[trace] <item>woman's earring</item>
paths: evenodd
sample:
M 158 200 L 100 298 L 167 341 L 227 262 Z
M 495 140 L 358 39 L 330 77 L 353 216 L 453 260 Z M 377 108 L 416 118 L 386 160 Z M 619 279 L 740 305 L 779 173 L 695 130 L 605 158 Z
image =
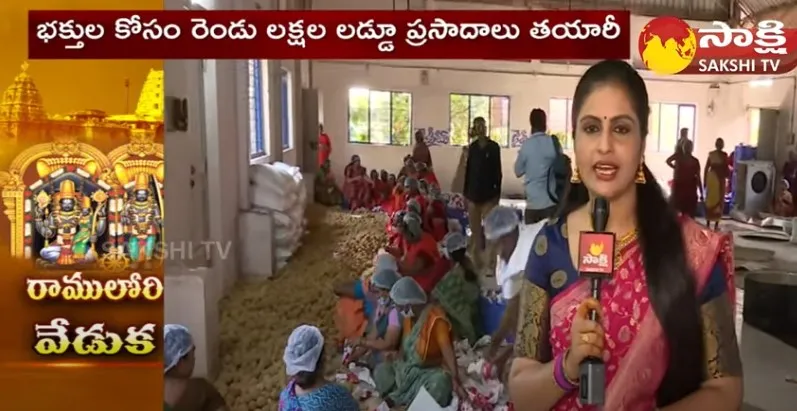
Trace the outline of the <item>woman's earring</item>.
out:
M 577 168 L 574 168 L 571 174 L 571 177 L 570 182 L 576 184 L 581 183 L 580 173 L 579 172 Z
M 638 184 L 644 184 L 646 183 L 646 179 L 644 171 L 644 162 L 641 162 L 637 171 L 635 181 Z

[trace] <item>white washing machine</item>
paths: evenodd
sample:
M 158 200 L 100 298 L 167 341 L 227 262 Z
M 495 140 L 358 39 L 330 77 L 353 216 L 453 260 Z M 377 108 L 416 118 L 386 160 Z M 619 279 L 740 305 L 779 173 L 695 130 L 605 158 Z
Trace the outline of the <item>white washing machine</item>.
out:
M 735 204 L 738 209 L 748 215 L 752 215 L 761 212 L 767 211 L 770 207 L 774 193 L 776 173 L 776 168 L 773 162 L 752 160 L 753 161 L 739 161 L 737 164 L 737 190 L 735 200 Z

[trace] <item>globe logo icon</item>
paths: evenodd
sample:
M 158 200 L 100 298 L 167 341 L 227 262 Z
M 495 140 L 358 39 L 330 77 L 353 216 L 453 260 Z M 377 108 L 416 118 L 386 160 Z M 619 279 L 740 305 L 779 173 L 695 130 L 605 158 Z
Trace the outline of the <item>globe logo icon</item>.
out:
M 682 20 L 674 17 L 658 17 L 651 20 L 642 30 L 639 36 L 638 45 L 640 55 L 646 67 L 657 74 L 670 75 L 679 73 L 688 67 L 694 58 L 697 47 L 696 35 L 693 29 Z

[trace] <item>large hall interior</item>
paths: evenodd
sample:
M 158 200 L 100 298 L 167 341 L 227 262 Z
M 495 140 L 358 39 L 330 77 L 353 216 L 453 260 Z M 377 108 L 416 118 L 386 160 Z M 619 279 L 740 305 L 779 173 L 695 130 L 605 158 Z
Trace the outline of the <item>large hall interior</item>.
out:
M 192 252 L 165 261 L 165 321 L 188 327 L 196 345 L 195 375 L 212 381 L 232 411 L 275 410 L 286 382 L 283 355 L 290 333 L 301 324 L 317 325 L 325 337 L 326 372 L 332 380 L 343 371 L 335 317 L 339 301 L 335 285 L 356 279 L 374 266 L 377 253 L 388 245 L 389 214 L 371 209 L 378 205 L 374 199 L 366 209 L 350 210 L 354 198 L 332 207 L 315 203 L 319 188 L 319 136 L 323 134 L 331 147 L 326 184 L 333 179 L 344 195 L 345 169 L 356 157 L 364 170 L 399 174 L 418 134 L 428 146 L 441 198 L 448 200 L 447 207 L 464 209 L 461 184 L 471 123 L 479 116 L 486 120 L 489 137 L 499 144 L 502 170 L 501 205 L 524 209 L 524 179 L 515 177 L 514 165 L 523 141 L 530 137 L 529 112 L 537 107 L 547 113 L 547 133 L 558 136 L 565 153 L 573 157 L 572 104 L 577 82 L 594 61 L 492 61 L 456 60 L 166 60 L 163 94 L 169 99 L 187 99 L 185 130 L 168 125 L 168 99 L 165 150 L 169 200 L 164 204 L 169 243 L 193 244 Z M 775 19 L 792 28 L 797 21 L 797 4 L 790 0 L 611 0 L 599 2 L 588 0 L 198 0 L 190 3 L 166 0 L 166 7 L 174 9 L 239 10 L 477 10 L 630 9 L 631 17 L 630 64 L 641 74 L 647 88 L 651 108 L 644 160 L 658 182 L 668 192 L 673 173 L 667 162 L 678 142 L 680 130 L 686 129 L 695 156 L 703 165 L 721 137 L 726 152 L 735 156 L 718 230 L 732 234 L 735 254 L 736 327 L 744 372 L 744 410 L 791 411 L 797 403 L 797 342 L 795 307 L 797 275 L 790 273 L 797 261 L 797 235 L 792 234 L 793 208 L 790 215 L 778 215 L 772 208 L 789 189 L 781 181 L 793 179 L 797 160 L 795 141 L 797 105 L 797 77 L 794 72 L 774 77 L 690 75 L 660 76 L 646 70 L 637 50 L 636 35 L 654 16 L 677 16 L 693 27 L 708 27 L 716 20 L 750 28 L 762 20 Z M 481 277 L 480 306 L 502 309 L 494 274 Z M 777 315 L 777 324 L 750 324 L 758 316 Z M 746 286 L 761 294 L 757 299 L 744 293 Z M 748 303 L 761 313 L 742 314 Z M 376 409 L 373 402 L 361 401 L 363 409 Z M 346 385 L 362 394 L 362 383 Z M 504 390 L 484 383 L 490 393 Z

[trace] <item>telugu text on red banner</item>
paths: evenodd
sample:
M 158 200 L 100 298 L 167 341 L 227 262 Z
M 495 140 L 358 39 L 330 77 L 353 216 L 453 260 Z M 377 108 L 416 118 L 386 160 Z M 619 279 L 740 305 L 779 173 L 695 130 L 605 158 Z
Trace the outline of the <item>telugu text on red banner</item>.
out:
M 630 13 L 625 11 L 268 11 L 46 11 L 29 11 L 28 43 L 30 59 L 395 59 L 628 59 L 630 52 Z

